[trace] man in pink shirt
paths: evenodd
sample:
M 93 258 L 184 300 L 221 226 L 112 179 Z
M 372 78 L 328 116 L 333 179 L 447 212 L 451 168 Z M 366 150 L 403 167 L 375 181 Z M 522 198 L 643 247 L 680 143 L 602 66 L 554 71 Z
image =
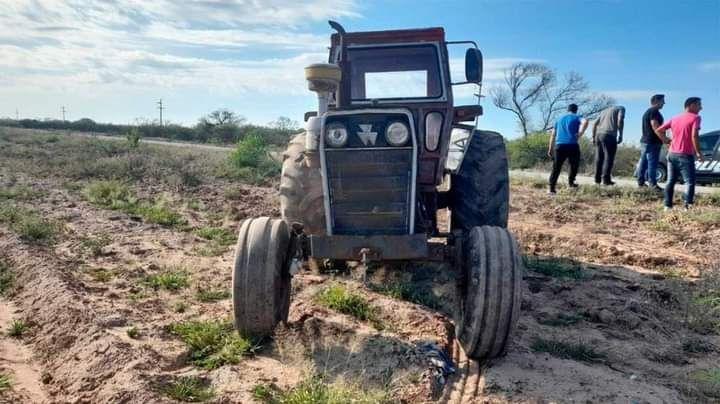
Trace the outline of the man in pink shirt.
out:
M 664 192 L 664 200 L 665 210 L 672 210 L 673 204 L 674 187 L 681 174 L 686 185 L 685 202 L 685 209 L 689 209 L 694 202 L 695 182 L 695 155 L 699 161 L 704 161 L 699 144 L 699 132 L 701 128 L 701 118 L 698 114 L 702 108 L 701 98 L 691 97 L 685 101 L 685 112 L 672 118 L 654 131 L 666 142 L 670 142 L 669 152 L 667 157 L 669 171 L 668 182 Z M 668 128 L 672 130 L 672 140 L 668 141 L 665 133 Z

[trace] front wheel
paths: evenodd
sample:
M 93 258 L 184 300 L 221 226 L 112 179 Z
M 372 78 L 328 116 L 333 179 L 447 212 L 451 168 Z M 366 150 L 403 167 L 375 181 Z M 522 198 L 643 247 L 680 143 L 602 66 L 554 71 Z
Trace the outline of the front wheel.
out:
M 472 227 L 465 235 L 462 242 L 463 258 L 460 264 L 463 274 L 458 282 L 458 303 L 454 317 L 457 339 L 468 357 L 480 361 L 485 361 L 503 355 L 512 337 L 519 316 L 521 292 L 522 262 L 516 242 L 507 229 L 495 226 Z
M 278 323 L 287 320 L 289 310 L 291 281 L 289 266 L 290 233 L 285 221 L 263 217 L 254 219 L 247 219 L 241 225 L 236 249 L 234 269 L 232 275 L 232 296 L 235 328 L 244 334 L 256 336 L 265 336 L 271 334 Z

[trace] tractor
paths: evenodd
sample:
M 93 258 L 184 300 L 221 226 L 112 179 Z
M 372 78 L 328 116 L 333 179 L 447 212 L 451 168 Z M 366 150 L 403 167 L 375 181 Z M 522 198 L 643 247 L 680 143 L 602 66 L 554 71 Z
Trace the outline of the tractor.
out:
M 305 114 L 305 131 L 292 139 L 283 155 L 280 189 L 281 220 L 265 217 L 245 220 L 240 227 L 232 277 L 234 325 L 240 332 L 251 335 L 269 335 L 288 318 L 292 276 L 312 262 L 323 260 L 351 261 L 360 263 L 402 261 L 438 261 L 448 263 L 457 280 L 457 306 L 453 315 L 456 338 L 468 357 L 484 361 L 504 355 L 519 316 L 521 290 L 522 262 L 516 241 L 507 229 L 509 196 L 508 165 L 503 137 L 495 132 L 475 129 L 481 114 L 483 56 L 474 41 L 446 41 L 443 28 L 348 32 L 337 22 L 329 21 L 333 30 L 327 63 L 312 64 L 304 69 L 309 89 L 317 94 L 319 109 Z M 452 90 L 459 86 L 471 86 L 473 105 L 454 106 Z M 465 54 L 463 79 L 452 78 L 451 65 L 462 71 L 462 58 L 451 60 L 447 48 L 461 45 L 460 52 Z M 448 210 L 448 225 L 438 228 L 438 210 Z

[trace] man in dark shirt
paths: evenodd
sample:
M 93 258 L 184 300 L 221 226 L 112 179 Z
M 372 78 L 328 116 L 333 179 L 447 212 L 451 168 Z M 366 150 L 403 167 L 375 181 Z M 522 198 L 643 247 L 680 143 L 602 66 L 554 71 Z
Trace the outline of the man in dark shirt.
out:
M 637 179 L 639 187 L 644 187 L 647 181 L 652 188 L 659 191 L 663 191 L 657 184 L 657 170 L 660 153 L 663 144 L 663 140 L 656 134 L 655 130 L 663 124 L 664 119 L 660 111 L 665 104 L 664 95 L 660 94 L 656 94 L 651 97 L 651 106 L 644 114 L 642 118 L 642 126 L 641 149 L 640 159 L 638 163 L 638 168 Z

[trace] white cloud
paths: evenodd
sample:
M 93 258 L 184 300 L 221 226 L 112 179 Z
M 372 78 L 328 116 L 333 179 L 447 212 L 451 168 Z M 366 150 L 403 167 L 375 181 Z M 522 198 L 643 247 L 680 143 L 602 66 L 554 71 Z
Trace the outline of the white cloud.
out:
M 60 88 L 80 94 L 101 86 L 135 86 L 141 88 L 208 88 L 223 92 L 263 91 L 292 94 L 305 89 L 302 68 L 307 64 L 326 60 L 330 28 L 323 36 L 309 32 L 309 24 L 330 18 L 350 18 L 359 16 L 355 0 L 313 0 L 300 2 L 289 0 L 184 1 L 100 0 L 72 0 L 60 2 L 54 0 L 0 1 L 0 26 L 13 28 L 0 33 L 0 92 L 20 89 L 41 91 Z M 271 58 L 266 55 L 287 55 L 280 58 Z

